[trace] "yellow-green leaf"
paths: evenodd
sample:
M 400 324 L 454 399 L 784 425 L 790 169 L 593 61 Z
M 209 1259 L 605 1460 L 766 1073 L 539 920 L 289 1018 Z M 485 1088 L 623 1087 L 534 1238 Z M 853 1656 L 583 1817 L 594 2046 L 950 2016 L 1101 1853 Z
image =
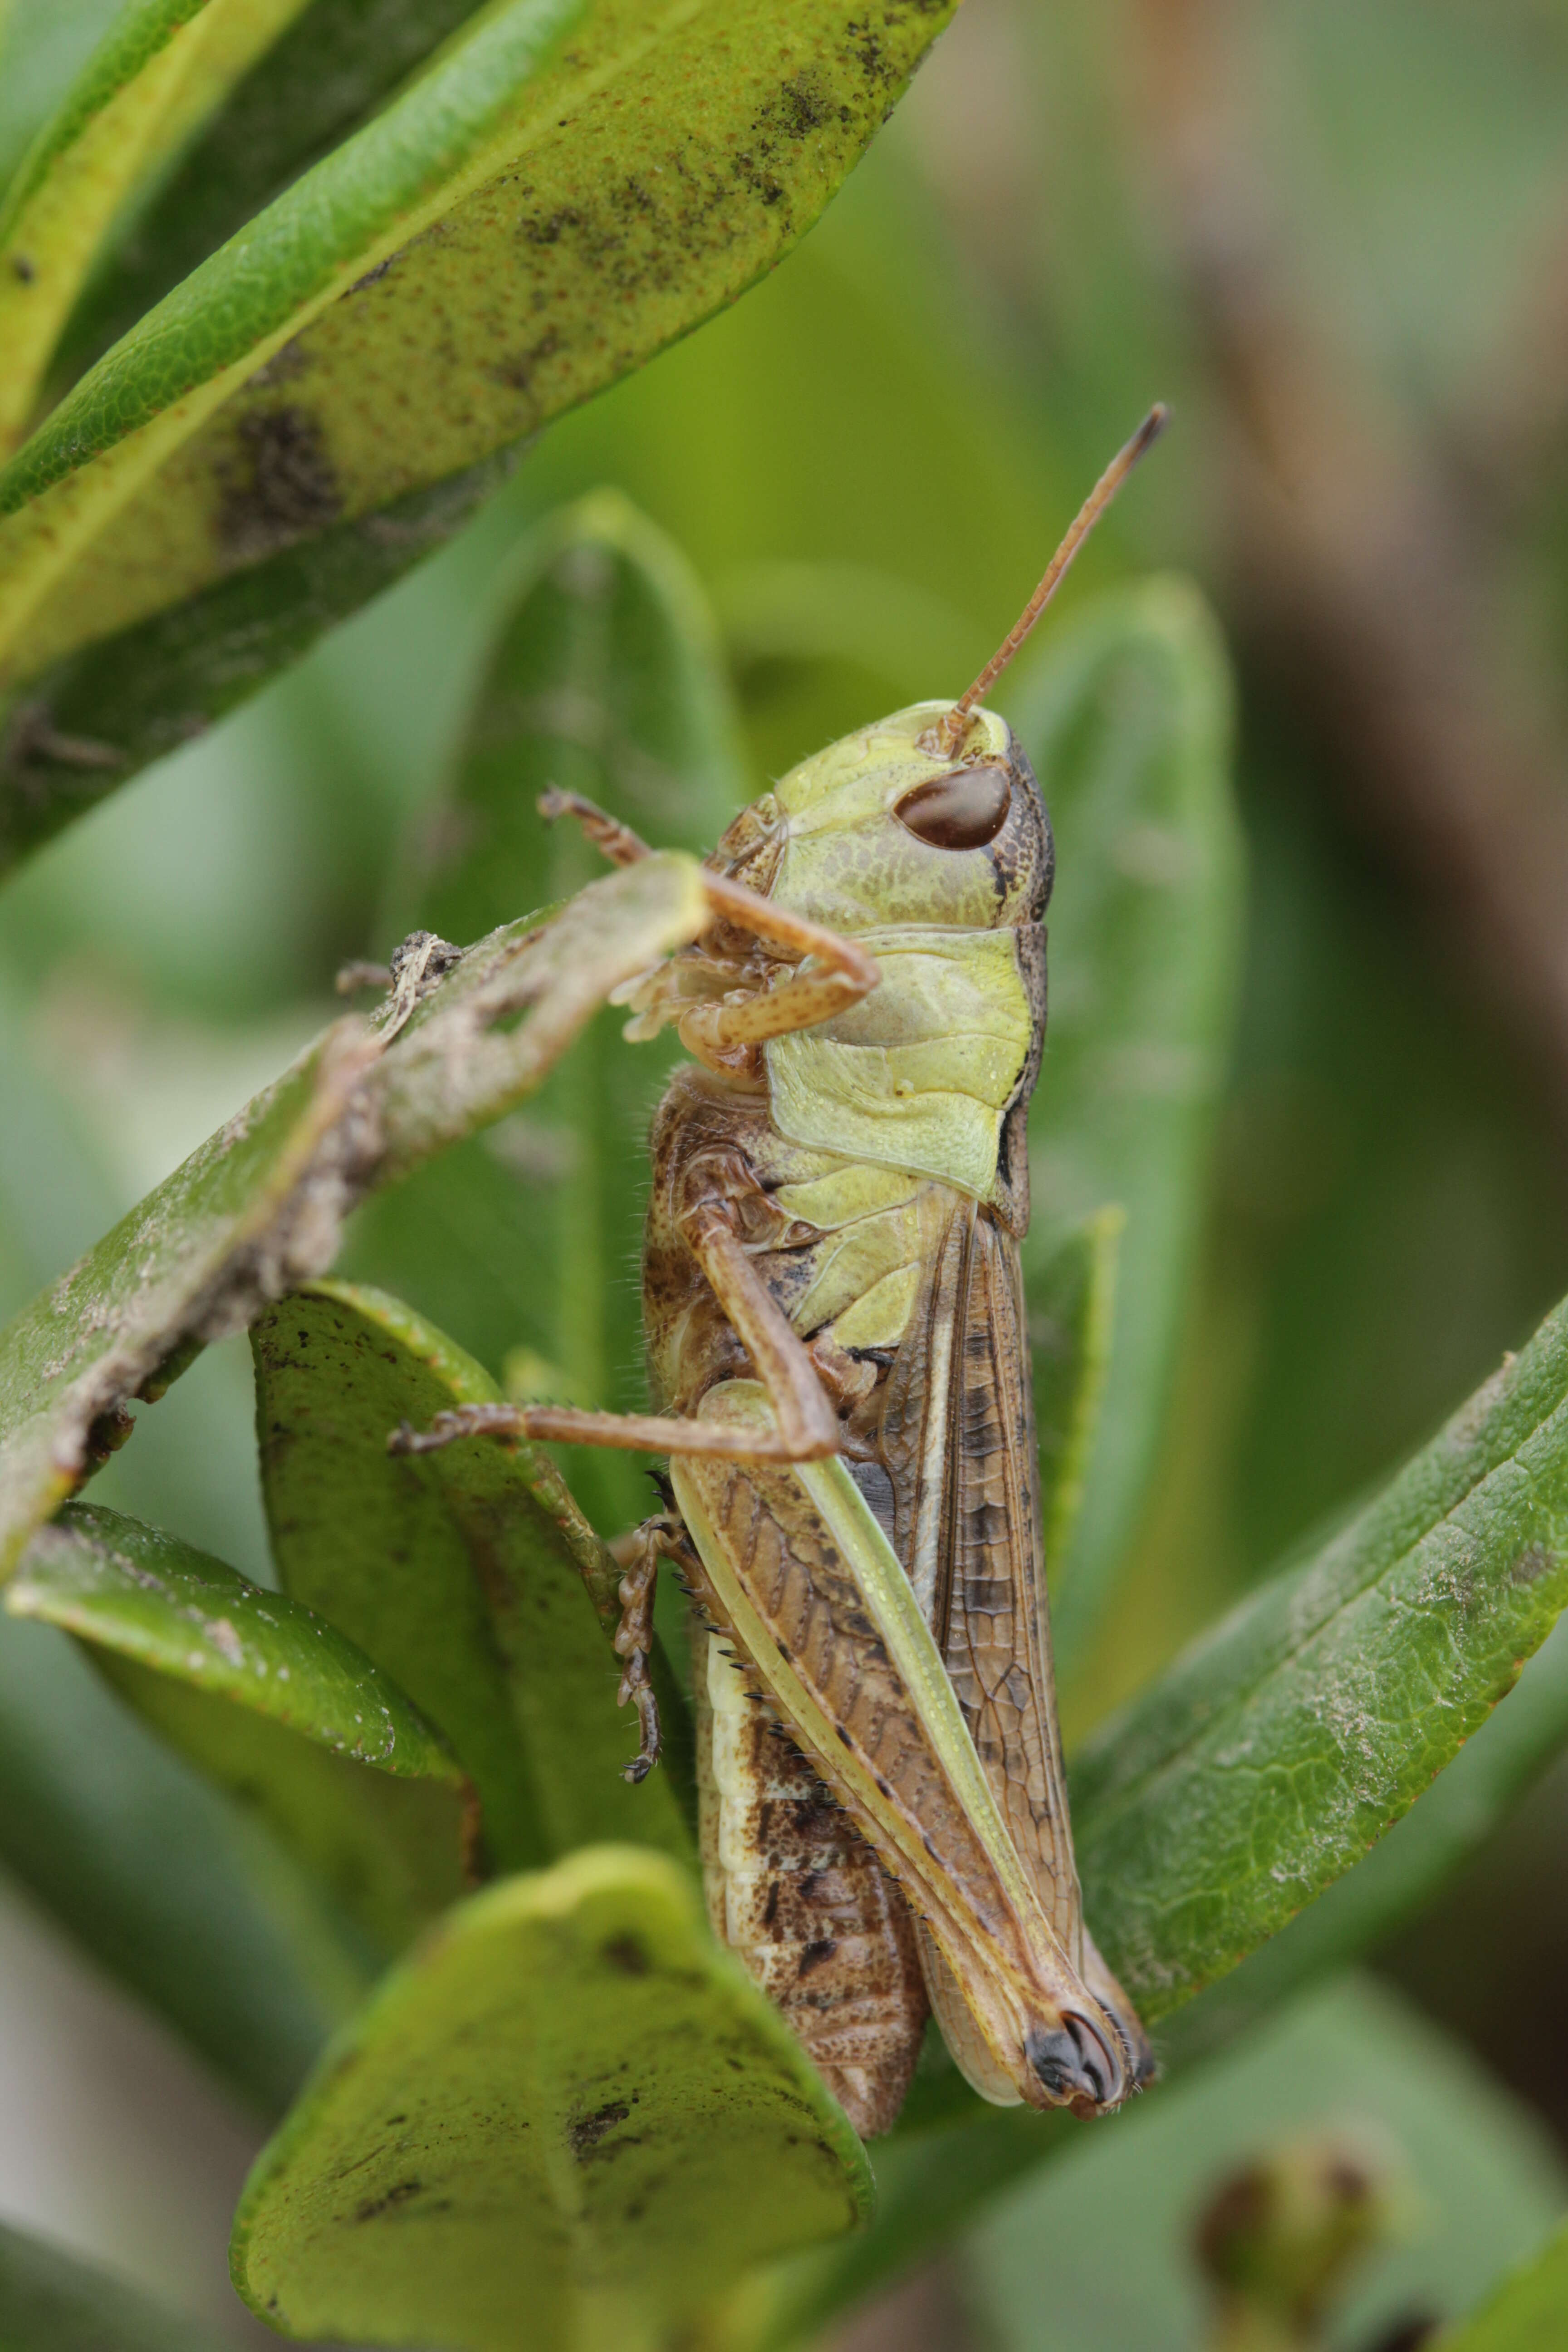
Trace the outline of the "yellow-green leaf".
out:
M 843 2233 L 867 2215 L 871 2183 L 861 2147 L 780 2019 L 731 1957 L 712 1943 L 693 1887 L 675 1864 L 643 1850 L 598 1846 L 539 1874 L 512 1879 L 459 1906 L 340 2038 L 251 2177 L 237 2217 L 233 2273 L 243 2297 L 284 2335 L 385 2344 L 439 2343 L 458 2352 L 514 2352 L 518 2344 L 605 2346 L 664 2342 L 760 2262 Z
M 177 146 L 308 0 L 132 0 L 19 166 L 0 208 L 0 448 L 6 455 L 21 441 L 57 339 L 110 225 L 141 180 Z
M 284 1299 L 253 1328 L 263 1487 L 279 1571 L 289 1592 L 329 1618 L 392 1675 L 445 1733 L 479 1791 L 487 1850 L 503 1868 L 545 1861 L 587 1841 L 638 1841 L 684 1853 L 690 1847 L 666 1774 L 629 1787 L 620 1775 L 637 1743 L 615 1700 L 621 1668 L 595 1611 L 616 1622 L 618 1569 L 574 1506 L 554 1465 L 539 1449 L 476 1437 L 426 1457 L 390 1457 L 386 1440 L 403 1421 L 426 1427 L 438 1412 L 498 1397 L 482 1369 L 403 1303 L 370 1290 L 328 1282 Z
M 137 211 L 132 232 L 100 260 L 60 341 L 52 373 L 68 385 L 135 325 L 142 315 L 297 177 L 357 131 L 476 10 L 471 0 L 308 0 L 212 112 Z
M 951 12 L 951 0 L 882 0 L 868 13 L 837 0 L 601 0 L 543 71 L 546 53 L 573 20 L 575 0 L 512 0 L 196 269 L 72 391 L 0 478 L 0 677 L 16 682 L 284 547 L 458 472 L 590 395 L 736 297 L 812 225 Z M 89 736 L 113 749 L 111 713 Z

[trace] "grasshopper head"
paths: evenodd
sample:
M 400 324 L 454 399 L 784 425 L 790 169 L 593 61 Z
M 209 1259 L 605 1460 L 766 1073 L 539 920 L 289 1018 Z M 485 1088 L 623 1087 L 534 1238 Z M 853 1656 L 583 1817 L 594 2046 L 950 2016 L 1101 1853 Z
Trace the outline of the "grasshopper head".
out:
M 834 744 L 795 768 L 772 793 L 742 814 L 715 851 L 711 864 L 774 900 L 836 930 L 851 933 L 894 925 L 993 930 L 1040 921 L 1053 878 L 1054 849 L 1048 821 L 1030 767 L 1006 723 L 984 707 L 985 696 L 1025 642 L 1100 514 L 1168 421 L 1168 410 L 1158 403 L 1095 485 L 1015 625 L 958 701 L 916 704 Z
M 839 931 L 860 932 L 892 924 L 992 930 L 1040 920 L 1049 898 L 1055 853 L 1048 821 L 1030 765 L 1005 721 L 985 709 L 973 711 L 955 753 L 939 748 L 937 727 L 954 709 L 948 701 L 916 704 L 827 747 L 789 772 L 767 800 L 744 814 L 721 846 L 720 858 L 749 881 L 765 840 L 771 896 L 781 904 Z

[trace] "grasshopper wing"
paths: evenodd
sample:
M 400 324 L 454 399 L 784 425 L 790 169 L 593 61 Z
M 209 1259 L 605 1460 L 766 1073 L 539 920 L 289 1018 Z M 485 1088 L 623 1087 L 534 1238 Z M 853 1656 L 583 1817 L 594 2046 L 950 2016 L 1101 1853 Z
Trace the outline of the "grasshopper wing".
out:
M 1121 2035 L 1067 1958 L 1020 1860 L 977 1755 L 951 1680 L 901 1566 L 844 1463 L 838 1458 L 790 1467 L 687 1454 L 671 1460 L 677 1502 L 701 1560 L 699 1600 L 763 1687 L 816 1771 L 903 1887 L 964 1992 L 985 2049 L 1020 2099 L 1098 2112 L 1119 2103 L 1132 2084 Z M 755 1382 L 727 1381 L 703 1398 L 702 1414 L 771 1422 L 765 1397 Z
M 1019 1253 L 1016 1241 L 992 1216 L 967 1204 L 956 1210 L 929 1269 L 889 1381 L 880 1438 L 893 1492 L 895 1544 L 942 1656 L 990 1789 L 1065 1955 L 1116 2023 L 1137 2082 L 1152 2073 L 1152 2056 L 1134 2011 L 1084 1929 L 1055 1703 L 1035 1429 Z M 1016 2097 L 976 2047 L 973 2022 L 958 1984 L 928 1941 L 925 1957 L 932 2004 L 956 2058 L 982 2095 L 1003 2103 Z

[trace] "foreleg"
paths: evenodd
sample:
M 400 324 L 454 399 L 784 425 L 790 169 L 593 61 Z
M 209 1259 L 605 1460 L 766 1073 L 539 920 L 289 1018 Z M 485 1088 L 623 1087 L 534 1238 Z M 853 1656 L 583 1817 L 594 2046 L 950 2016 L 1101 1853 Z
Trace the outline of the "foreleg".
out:
M 388 1439 L 389 1451 L 401 1454 L 426 1454 L 465 1437 L 486 1434 L 634 1450 L 789 1463 L 822 1459 L 840 1450 L 841 1426 L 808 1350 L 773 1298 L 718 1203 L 702 1203 L 686 1227 L 690 1246 L 773 1406 L 776 1426 L 772 1432 L 687 1417 L 621 1414 L 546 1404 L 482 1403 L 438 1413 L 426 1433 L 405 1423 Z
M 876 959 L 861 944 L 781 907 L 728 877 L 704 870 L 702 883 L 716 915 L 768 944 L 813 961 L 811 965 L 771 984 L 734 990 L 726 999 L 689 1005 L 679 1019 L 679 1034 L 687 1050 L 710 1067 L 725 1071 L 747 1061 L 761 1042 L 826 1021 L 858 1001 L 879 983 Z M 625 866 L 649 855 L 647 845 L 629 828 L 581 795 L 552 789 L 539 799 L 540 813 L 551 820 L 570 814 L 610 862 Z

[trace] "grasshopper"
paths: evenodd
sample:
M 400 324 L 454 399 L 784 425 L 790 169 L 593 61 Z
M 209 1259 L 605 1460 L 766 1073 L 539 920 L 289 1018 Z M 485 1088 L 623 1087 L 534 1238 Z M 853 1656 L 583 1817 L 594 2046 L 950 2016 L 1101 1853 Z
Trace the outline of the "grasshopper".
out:
M 1013 631 L 963 696 L 903 709 L 807 759 L 734 821 L 703 868 L 713 920 L 700 940 L 616 992 L 637 1039 L 673 1024 L 689 1055 L 656 1113 L 644 1261 L 644 1325 L 658 1412 L 626 1416 L 549 1405 L 467 1407 L 401 1443 L 419 1450 L 481 1431 L 668 1454 L 670 1507 L 620 1541 L 622 1702 L 637 1701 L 643 1736 L 634 1780 L 658 1758 L 658 1723 L 647 1668 L 658 1562 L 671 1559 L 692 1596 L 703 1868 L 713 1926 L 780 2007 L 862 2134 L 888 2129 L 905 2097 L 930 2007 L 967 2080 L 992 2102 L 1108 2113 L 1153 2072 L 1143 2030 L 1084 1927 L 1055 1708 L 1019 1244 L 1028 1221 L 1026 1118 L 1043 1045 L 1052 835 L 1036 780 L 1010 728 L 983 699 L 1040 614 L 1093 522 L 1166 420 L 1157 407 L 1098 483 Z M 541 807 L 576 817 L 613 862 L 647 854 L 635 835 L 584 801 L 556 792 Z

